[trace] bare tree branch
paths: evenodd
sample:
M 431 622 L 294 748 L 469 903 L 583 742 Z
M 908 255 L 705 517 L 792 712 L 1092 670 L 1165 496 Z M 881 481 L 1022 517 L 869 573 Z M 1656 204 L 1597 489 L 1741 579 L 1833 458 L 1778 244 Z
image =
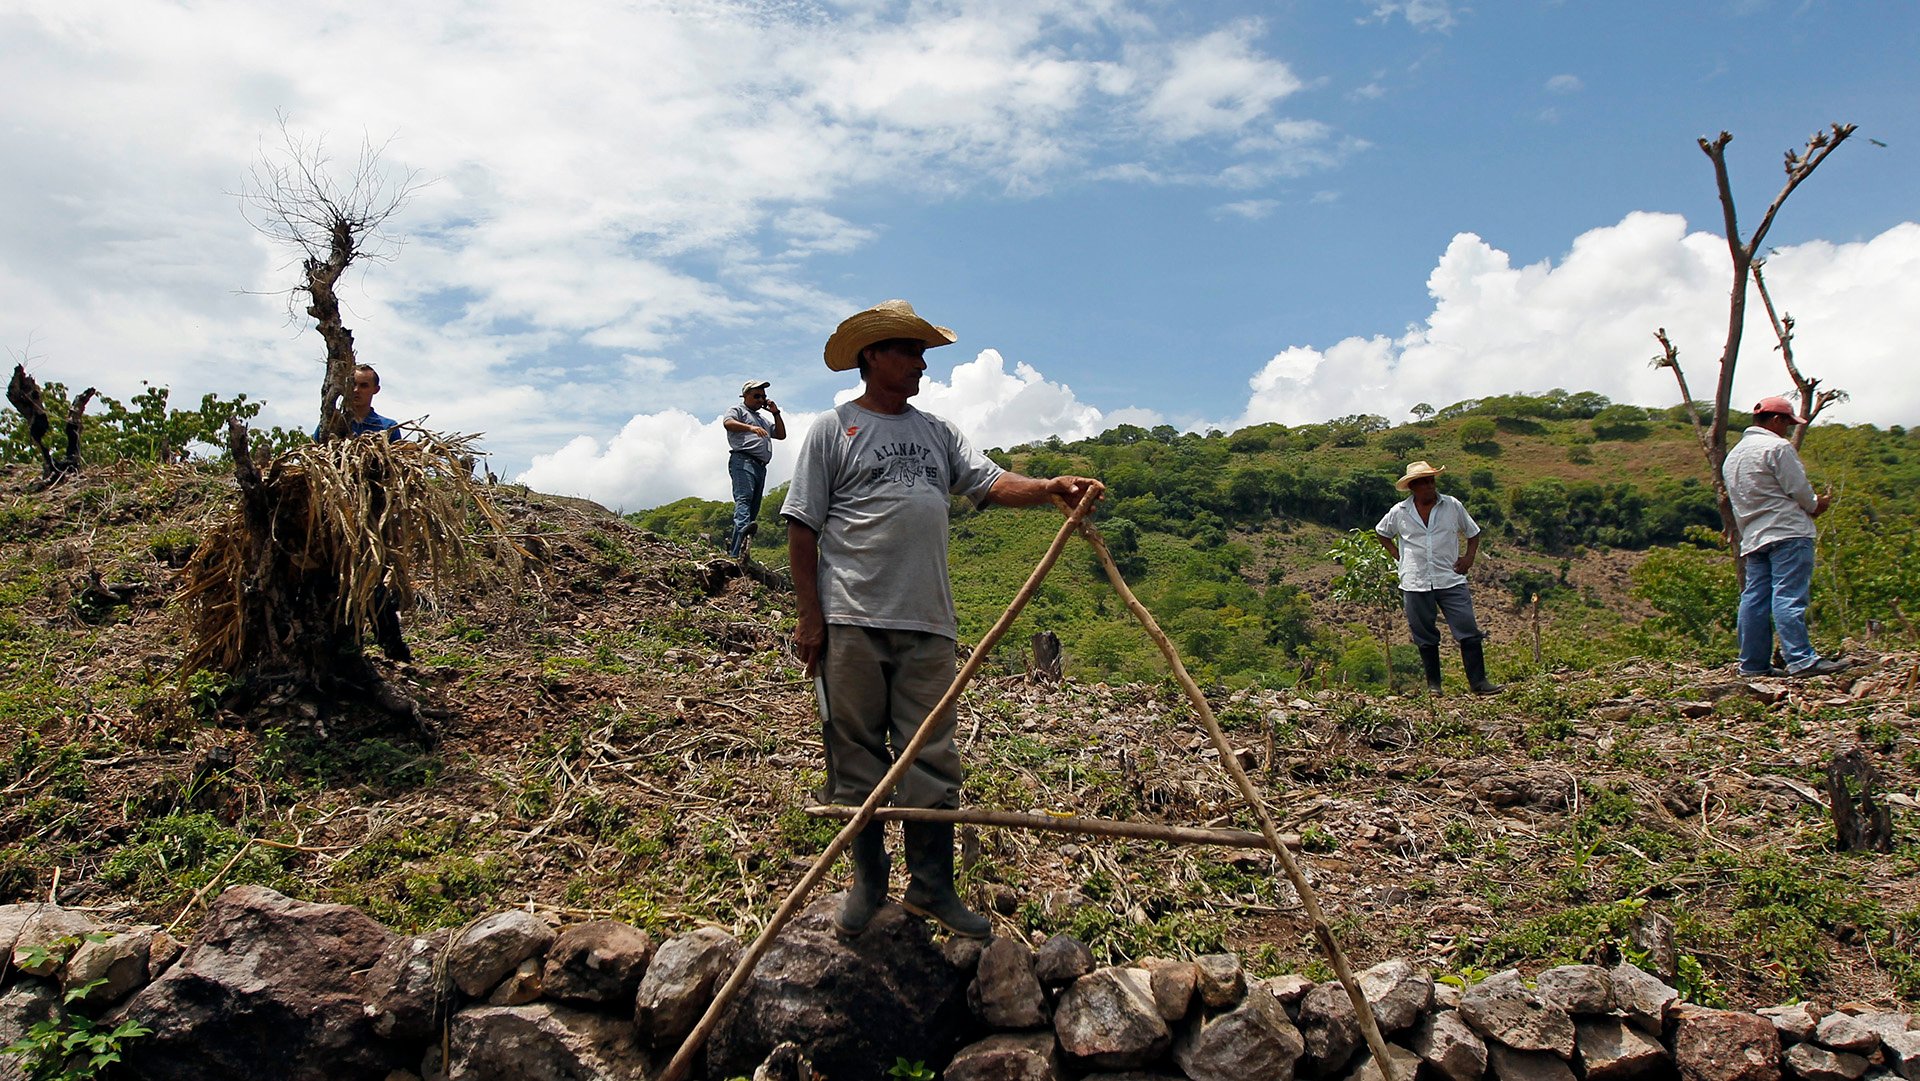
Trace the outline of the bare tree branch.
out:
M 1791 442 L 1796 450 L 1800 449 L 1806 430 L 1827 405 L 1849 400 L 1849 395 L 1841 389 L 1818 390 L 1821 380 L 1804 376 L 1796 364 L 1792 349 L 1794 321 L 1790 314 L 1777 314 L 1763 277 L 1764 260 L 1756 259 L 1752 265 L 1754 283 L 1778 340 L 1784 364 L 1798 391 L 1800 399 L 1800 415 L 1806 418 L 1806 422 L 1795 427 Z

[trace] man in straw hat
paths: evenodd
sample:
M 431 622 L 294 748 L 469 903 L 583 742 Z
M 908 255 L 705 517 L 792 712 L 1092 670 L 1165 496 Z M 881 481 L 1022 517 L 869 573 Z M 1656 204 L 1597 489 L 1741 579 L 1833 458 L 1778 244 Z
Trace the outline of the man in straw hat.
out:
M 978 505 L 1030 506 L 1061 496 L 1073 503 L 1105 489 L 1098 480 L 1073 475 L 1040 480 L 1005 471 L 974 449 L 954 424 L 908 405 L 921 388 L 925 351 L 955 342 L 954 332 L 921 319 L 907 302 L 893 299 L 843 320 L 825 344 L 825 363 L 834 372 L 858 368 L 864 383 L 862 395 L 818 417 L 802 441 L 782 515 L 789 521 L 789 552 L 799 611 L 795 650 L 816 680 L 827 769 L 823 799 L 842 805 L 863 804 L 956 676 L 957 626 L 947 567 L 949 495 L 964 495 Z M 965 936 L 986 936 L 990 922 L 967 908 L 954 890 L 951 823 L 903 822 L 910 881 L 902 900 L 907 908 Z M 950 711 L 891 797 L 898 807 L 957 808 L 962 772 Z M 886 900 L 889 868 L 882 823 L 874 822 L 856 837 L 850 852 L 855 876 L 836 923 L 841 934 L 858 935 Z
M 1486 695 L 1502 689 L 1486 677 L 1482 632 L 1478 629 L 1466 575 L 1477 557 L 1480 528 L 1458 499 L 1438 493 L 1436 477 L 1446 470 L 1423 461 L 1413 461 L 1395 486 L 1411 495 L 1393 506 L 1376 525 L 1376 535 L 1387 552 L 1397 560 L 1399 581 L 1409 632 L 1419 651 L 1429 692 L 1441 691 L 1440 643 L 1435 616 L 1442 615 L 1458 644 L 1471 690 Z M 1465 552 L 1461 551 L 1460 538 L 1466 537 Z
M 729 471 L 735 507 L 728 545 L 729 555 L 737 560 L 741 556 L 747 539 L 756 531 L 767 471 L 772 455 L 771 440 L 784 440 L 787 434 L 780 408 L 767 396 L 768 380 L 749 380 L 742 385 L 741 404 L 732 406 L 723 419 L 729 446 Z M 762 409 L 771 414 L 771 423 L 762 414 Z
M 1740 671 L 1747 675 L 1780 674 L 1771 664 L 1776 631 L 1788 676 L 1805 677 L 1831 674 L 1846 669 L 1850 662 L 1820 657 L 1811 644 L 1804 617 L 1810 597 L 1816 531 L 1813 519 L 1829 509 L 1831 495 L 1814 493 L 1797 452 L 1788 438 L 1796 425 L 1806 423 L 1785 397 L 1762 398 L 1753 408 L 1752 423 L 1723 461 L 1722 474 L 1738 526 L 1746 576 L 1738 612 Z

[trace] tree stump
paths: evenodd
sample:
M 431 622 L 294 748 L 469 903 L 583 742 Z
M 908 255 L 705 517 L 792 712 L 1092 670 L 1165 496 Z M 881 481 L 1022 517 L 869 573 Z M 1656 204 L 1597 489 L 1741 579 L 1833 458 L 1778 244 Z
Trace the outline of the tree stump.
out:
M 1870 851 L 1888 853 L 1893 848 L 1890 810 L 1876 797 L 1884 781 L 1859 748 L 1835 756 L 1828 769 L 1827 785 L 1838 848 L 1843 851 Z
M 1029 673 L 1036 681 L 1056 683 L 1062 679 L 1063 673 L 1062 647 L 1056 633 L 1049 631 L 1044 631 L 1032 635 L 1032 662 Z

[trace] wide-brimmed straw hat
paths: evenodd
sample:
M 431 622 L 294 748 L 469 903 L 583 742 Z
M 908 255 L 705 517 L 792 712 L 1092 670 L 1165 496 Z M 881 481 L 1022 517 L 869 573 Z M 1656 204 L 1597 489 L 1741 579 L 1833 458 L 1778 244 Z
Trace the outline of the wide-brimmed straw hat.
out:
M 1434 477 L 1445 472 L 1445 467 L 1438 467 L 1430 465 L 1427 461 L 1420 460 L 1409 463 L 1404 474 L 1394 485 L 1398 490 L 1407 491 L 1413 481 L 1423 478 Z
M 1783 396 L 1769 396 L 1758 401 L 1751 412 L 1756 419 L 1769 415 L 1787 416 L 1797 424 L 1807 424 L 1807 418 L 1800 416 L 1794 406 Z
M 954 343 L 958 338 L 951 329 L 932 324 L 918 316 L 907 300 L 887 300 L 850 317 L 840 323 L 825 345 L 824 358 L 828 368 L 835 371 L 845 371 L 857 367 L 861 350 L 878 342 L 894 339 L 920 340 L 929 349 Z

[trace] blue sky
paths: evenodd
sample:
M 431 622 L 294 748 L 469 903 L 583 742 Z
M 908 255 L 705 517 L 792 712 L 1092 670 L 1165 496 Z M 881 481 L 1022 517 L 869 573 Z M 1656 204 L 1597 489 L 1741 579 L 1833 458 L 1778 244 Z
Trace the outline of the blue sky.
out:
M 1711 168 L 1694 139 L 1725 129 L 1743 226 L 1750 229 L 1781 185 L 1781 154 L 1833 120 L 1860 130 L 1787 205 L 1770 235 L 1774 295 L 1799 321 L 1802 365 L 1855 397 L 1830 415 L 1845 422 L 1920 424 L 1920 382 L 1908 374 L 1920 327 L 1920 6 L 1904 2 L 1563 3 L 1340 0 L 1262 5 L 1113 0 L 586 3 L 196 3 L 0 0 L 0 344 L 39 376 L 129 397 L 146 377 L 187 399 L 240 392 L 270 402 L 265 421 L 307 428 L 317 415 L 319 336 L 286 318 L 287 255 L 249 230 L 232 197 L 287 115 L 293 131 L 350 161 L 363 137 L 385 143 L 385 162 L 429 182 L 393 223 L 405 246 L 349 276 L 344 293 L 362 357 L 383 371 L 382 412 L 484 436 L 500 473 L 626 509 L 727 492 L 719 417 L 745 377 L 768 378 L 796 428 L 856 385 L 822 366 L 819 347 L 842 316 L 902 296 L 961 338 L 935 354 L 923 406 L 956 417 L 985 446 L 1091 434 L 1124 420 L 1196 428 L 1374 412 L 1399 421 L 1413 403 L 1565 386 L 1652 405 L 1673 401 L 1671 379 L 1646 367 L 1657 325 L 1672 331 L 1694 387 L 1708 387 L 1724 332 L 1727 268 Z M 1736 399 L 1787 389 L 1763 323 L 1751 327 Z

